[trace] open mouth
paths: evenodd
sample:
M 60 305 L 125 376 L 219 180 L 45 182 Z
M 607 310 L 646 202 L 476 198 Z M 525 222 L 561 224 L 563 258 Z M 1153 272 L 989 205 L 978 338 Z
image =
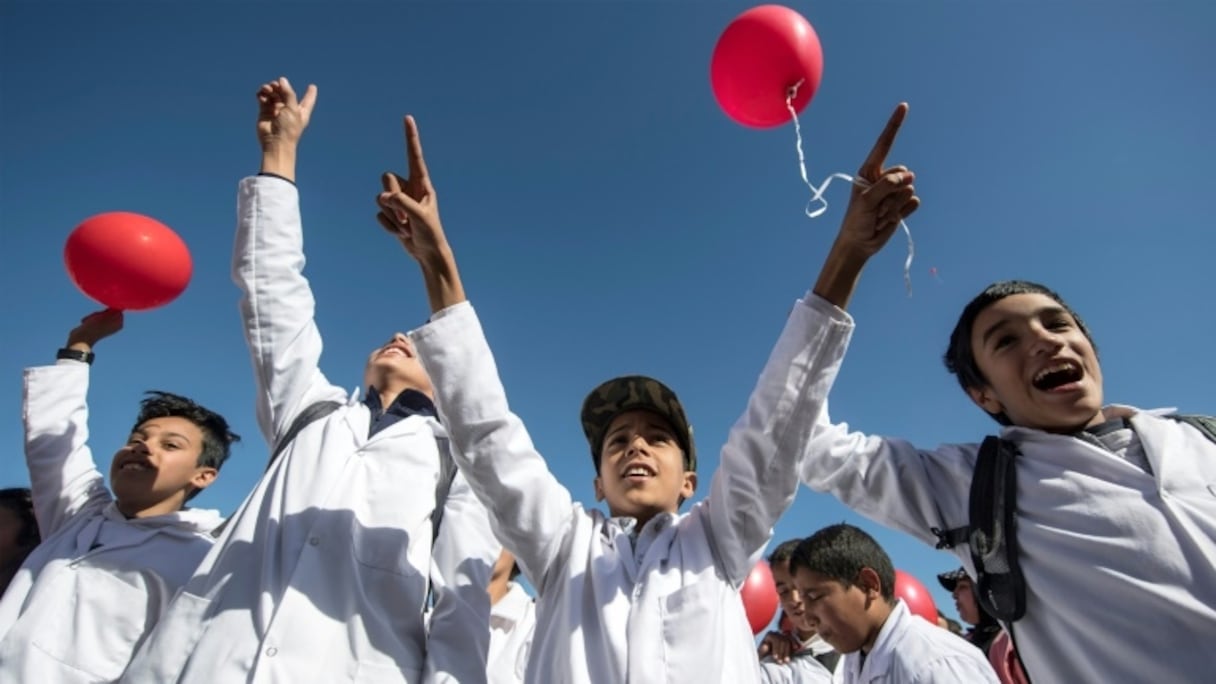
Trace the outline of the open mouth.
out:
M 391 346 L 382 350 L 378 355 L 379 357 L 390 356 L 398 356 L 407 357 L 408 355 L 405 350 L 397 346 Z
M 147 462 L 140 460 L 130 460 L 120 464 L 119 468 L 119 472 L 149 472 L 155 469 Z
M 638 482 L 644 481 L 657 475 L 654 469 L 644 464 L 638 463 L 634 463 L 629 466 L 623 471 L 622 476 L 627 480 Z
M 1061 361 L 1053 363 L 1036 373 L 1032 381 L 1034 387 L 1042 391 L 1056 391 L 1070 389 L 1083 378 L 1083 372 L 1079 364 L 1072 361 Z

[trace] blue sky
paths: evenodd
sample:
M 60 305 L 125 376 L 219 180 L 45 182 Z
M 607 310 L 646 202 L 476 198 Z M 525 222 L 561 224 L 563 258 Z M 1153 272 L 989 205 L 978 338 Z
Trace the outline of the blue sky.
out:
M 379 172 L 404 168 L 401 115 L 417 115 L 450 239 L 497 356 L 511 400 L 559 478 L 589 504 L 593 469 L 576 417 L 584 393 L 607 376 L 638 372 L 659 376 L 681 394 L 698 436 L 704 492 L 727 430 L 740 412 L 790 307 L 814 281 L 845 206 L 847 188 L 830 189 L 831 210 L 813 222 L 801 214 L 808 192 L 798 176 L 792 125 L 761 131 L 738 126 L 720 112 L 709 86 L 709 56 L 720 31 L 751 2 L 595 2 L 102 3 L 6 2 L 0 5 L 0 291 L 3 303 L 0 410 L 0 486 L 28 482 L 21 455 L 20 378 L 24 366 L 49 363 L 78 319 L 98 307 L 74 289 L 63 268 L 63 240 L 84 217 L 112 209 L 146 213 L 172 226 L 193 250 L 195 276 L 185 295 L 164 309 L 128 315 L 126 330 L 99 345 L 90 396 L 92 443 L 104 466 L 124 439 L 143 389 L 158 388 L 188 394 L 226 414 L 246 439 L 198 505 L 232 510 L 264 468 L 266 452 L 253 421 L 251 375 L 229 273 L 237 181 L 258 168 L 254 94 L 259 84 L 280 75 L 320 86 L 319 104 L 302 146 L 299 168 L 308 263 L 326 343 L 322 369 L 338 384 L 356 387 L 367 352 L 393 332 L 421 324 L 429 311 L 416 267 L 373 220 Z M 923 205 L 910 221 L 917 247 L 912 298 L 902 288 L 902 236 L 872 262 L 851 308 L 859 326 L 832 399 L 834 416 L 861 430 L 909 438 L 922 445 L 981 438 L 995 427 L 961 393 L 938 359 L 963 303 L 992 280 L 1021 276 L 1053 285 L 1085 316 L 1100 345 L 1109 401 L 1214 414 L 1210 388 L 1216 379 L 1211 176 L 1215 5 L 1195 2 L 830 2 L 793 4 L 816 27 L 825 53 L 824 83 L 801 118 L 810 176 L 855 171 L 897 101 L 912 107 L 891 159 L 914 168 Z M 957 565 L 951 557 L 853 515 L 831 498 L 803 488 L 774 535 L 779 542 L 842 520 L 862 524 L 954 614 L 932 575 Z

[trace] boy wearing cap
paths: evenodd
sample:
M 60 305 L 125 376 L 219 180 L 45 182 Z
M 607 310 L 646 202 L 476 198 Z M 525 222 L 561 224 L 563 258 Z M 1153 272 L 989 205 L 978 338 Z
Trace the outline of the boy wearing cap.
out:
M 841 347 L 842 325 L 807 326 L 811 311 L 797 303 L 742 415 L 729 434 L 708 497 L 683 515 L 677 511 L 697 486 L 695 446 L 690 425 L 675 392 L 654 378 L 630 376 L 611 379 L 589 393 L 581 414 L 595 469 L 596 498 L 607 503 L 608 513 L 581 507 L 549 471 L 518 417 L 510 411 L 493 358 L 473 308 L 466 300 L 450 246 L 443 233 L 433 187 L 427 182 L 385 174 L 379 220 L 419 263 L 433 310 L 432 321 L 410 334 L 435 388 L 437 406 L 453 440 L 456 463 L 493 516 L 497 537 L 515 556 L 538 593 L 537 620 L 527 681 L 607 684 L 681 681 L 754 682 L 760 678 L 754 644 L 737 590 L 769 541 L 774 523 L 793 500 L 799 456 L 805 449 L 823 402 L 808 399 L 832 382 L 835 372 L 809 373 L 808 368 L 836 368 L 833 360 L 816 358 L 819 350 Z M 875 204 L 902 191 L 890 184 L 876 184 L 870 194 L 855 197 L 844 219 L 858 230 L 878 228 Z

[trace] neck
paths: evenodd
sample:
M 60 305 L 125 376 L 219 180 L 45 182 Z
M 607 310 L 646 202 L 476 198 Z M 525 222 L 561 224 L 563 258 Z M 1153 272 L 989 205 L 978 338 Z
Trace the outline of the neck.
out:
M 509 592 L 510 586 L 510 580 L 506 579 L 501 580 L 493 579 L 487 589 L 491 601 L 491 605 L 495 605 Z
M 860 650 L 864 654 L 869 654 L 874 647 L 882 628 L 889 619 L 893 611 L 893 606 L 880 598 L 875 604 L 873 610 L 873 614 L 876 621 L 872 624 L 865 641 Z
M 798 638 L 801 642 L 805 642 L 811 638 L 816 634 L 816 630 L 805 630 L 800 628 L 796 628 L 795 632 Z
M 147 506 L 125 501 L 116 501 L 116 505 L 119 511 L 128 519 L 146 518 L 174 513 L 179 511 L 185 506 L 185 496 L 184 492 L 179 495 L 175 495 L 166 499 Z

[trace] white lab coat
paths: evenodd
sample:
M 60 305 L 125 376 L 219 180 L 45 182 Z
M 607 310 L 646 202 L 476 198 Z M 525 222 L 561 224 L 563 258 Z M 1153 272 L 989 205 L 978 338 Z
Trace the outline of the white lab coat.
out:
M 814 657 L 824 653 L 830 653 L 833 649 L 816 634 L 809 639 L 803 642 L 799 651 L 792 654 L 788 663 L 778 663 L 770 656 L 763 657 L 760 662 L 762 684 L 829 684 L 838 680 L 831 671 Z M 839 658 L 836 663 L 836 671 L 842 671 L 843 658 Z
M 811 326 L 805 305 L 797 304 L 742 416 L 731 431 L 706 500 L 693 506 L 688 514 L 656 515 L 633 539 L 630 519 L 612 519 L 574 503 L 535 449 L 520 419 L 510 412 L 495 363 L 471 304 L 463 303 L 438 313 L 429 324 L 411 334 L 436 388 L 437 404 L 452 435 L 456 458 L 479 497 L 492 510 L 496 533 L 538 592 L 537 623 L 527 675 L 528 682 L 548 683 L 757 682 L 759 677 L 755 647 L 737 591 L 770 538 L 774 523 L 791 503 L 797 486 L 797 463 L 807 445 L 819 407 L 815 386 L 831 383 L 833 371 L 815 374 L 809 368 L 836 368 L 813 357 L 822 349 L 839 348 L 836 337 L 847 334 L 845 325 Z
M 488 684 L 523 684 L 528 657 L 535 626 L 535 601 L 519 584 L 511 582 L 506 594 L 491 606 L 490 625 L 490 638 L 488 654 Z
M 445 435 L 437 420 L 411 415 L 368 438 L 371 415 L 366 405 L 328 382 L 318 367 L 323 342 L 314 321 L 314 299 L 303 273 L 302 231 L 296 187 L 280 178 L 254 177 L 240 183 L 234 277 L 244 293 L 241 308 L 255 372 L 259 426 L 271 445 L 304 408 L 319 400 L 344 400 L 342 408 L 305 428 L 275 461 L 233 517 L 216 548 L 175 601 L 161 625 L 132 664 L 128 681 L 137 683 L 320 682 L 485 682 L 489 602 L 486 591 L 492 565 L 502 548 L 493 538 L 486 512 L 459 474 L 448 496 L 437 542 L 433 549 L 431 519 L 442 459 L 450 458 L 437 438 Z M 423 617 L 428 575 L 435 586 L 436 602 L 427 630 Z
M 1113 407 L 1110 414 L 1129 416 L 1153 471 L 1149 473 L 1085 439 L 1017 427 L 1004 428 L 1001 434 L 1021 447 L 1017 468 L 1019 558 L 1027 589 L 1027 615 L 1012 625 L 1012 635 L 1030 678 L 1038 684 L 1086 682 L 1154 682 L 1207 681 L 1212 671 L 1211 641 L 1216 628 L 1216 446 L 1191 427 L 1126 407 Z M 967 524 L 970 485 L 978 451 L 977 444 L 944 445 L 933 450 L 920 449 L 902 440 L 850 432 L 847 424 L 832 425 L 825 406 L 818 431 L 803 465 L 802 478 L 811 489 L 833 494 L 846 505 L 880 523 L 936 544 L 931 528 L 949 529 Z M 815 324 L 853 327 L 851 316 L 821 299 L 814 298 Z M 827 361 L 844 357 L 845 341 L 837 338 L 834 349 L 818 357 Z M 976 573 L 966 545 L 954 550 L 972 577 Z
M 223 520 L 217 511 L 192 509 L 147 518 L 127 519 L 117 508 L 88 447 L 87 404 L 89 365 L 66 359 L 54 365 L 26 369 L 24 396 L 25 448 L 35 511 L 43 541 L 27 558 L 0 601 L 0 682 L 76 684 L 117 681 L 135 650 L 159 619 L 172 596 L 186 581 L 212 545 L 211 533 Z
M 872 649 L 863 660 L 858 651 L 844 656 L 844 684 L 1000 684 L 993 669 L 981 650 L 955 634 L 912 614 L 903 602 L 899 600 L 883 625 Z

